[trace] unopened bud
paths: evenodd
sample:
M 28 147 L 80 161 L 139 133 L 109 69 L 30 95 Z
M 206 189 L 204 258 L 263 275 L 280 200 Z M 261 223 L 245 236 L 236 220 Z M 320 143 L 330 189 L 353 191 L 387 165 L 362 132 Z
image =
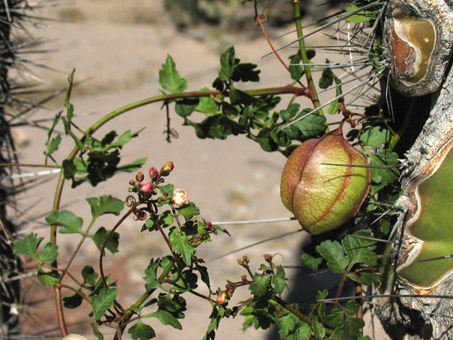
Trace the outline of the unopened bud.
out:
M 130 180 L 129 183 L 129 185 L 134 186 L 135 186 L 136 182 L 135 180 Z
M 144 179 L 144 174 L 142 172 L 138 172 L 136 175 L 136 179 L 138 182 L 142 182 Z
M 174 203 L 176 207 L 179 207 L 184 205 L 188 203 L 189 202 L 188 197 L 188 193 L 186 189 L 182 188 L 178 188 L 173 191 L 172 200 L 171 198 L 172 203 Z
M 146 194 L 151 194 L 153 190 L 153 186 L 151 181 L 147 180 L 142 184 L 141 189 L 141 191 Z
M 170 172 L 174 169 L 174 163 L 171 161 L 167 162 L 162 166 L 162 167 L 160 171 L 160 175 L 163 176 L 168 176 Z
M 225 291 L 220 292 L 217 296 L 217 300 L 216 298 L 217 303 L 222 305 L 226 302 L 227 298 L 227 295 Z
M 151 167 L 149 170 L 149 177 L 152 179 L 150 180 L 154 180 L 158 175 L 158 171 L 155 167 Z

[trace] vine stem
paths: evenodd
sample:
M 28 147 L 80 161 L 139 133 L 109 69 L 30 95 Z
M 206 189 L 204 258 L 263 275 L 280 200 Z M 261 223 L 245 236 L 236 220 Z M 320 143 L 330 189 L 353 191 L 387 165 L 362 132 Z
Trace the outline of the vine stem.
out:
M 307 81 L 308 88 L 310 93 L 310 95 L 314 108 L 319 108 L 318 111 L 323 116 L 325 115 L 320 107 L 321 106 L 318 94 L 317 92 L 309 65 L 310 61 L 308 58 L 304 39 L 302 39 L 303 35 L 303 30 L 301 20 L 301 14 L 299 0 L 293 0 L 295 15 L 296 29 L 298 38 L 299 47 L 302 59 L 303 66 Z
M 184 98 L 221 97 L 222 93 L 218 91 L 193 91 L 184 93 L 168 94 L 151 97 L 134 102 L 117 109 L 104 116 L 87 129 L 83 137 L 80 142 L 84 143 L 99 129 L 104 125 L 115 118 L 125 113 L 140 107 L 159 102 L 166 102 L 177 99 Z M 292 86 L 286 86 L 282 87 L 278 87 L 248 90 L 247 93 L 253 96 L 274 95 L 282 94 L 307 95 L 305 89 Z M 68 335 L 68 332 L 64 316 L 61 289 L 55 285 L 54 293 L 56 304 L 58 323 L 61 335 L 64 336 Z M 61 202 L 62 193 L 65 181 L 64 172 L 63 170 L 58 177 L 52 208 L 53 212 L 59 210 Z M 57 225 L 51 225 L 50 232 L 50 243 L 56 244 L 57 236 Z M 79 151 L 79 147 L 75 146 L 66 159 L 70 160 L 74 159 Z M 52 264 L 54 267 L 58 267 L 56 259 Z
M 130 214 L 134 212 L 138 204 L 137 203 L 133 203 L 131 207 L 120 219 L 115 225 L 109 233 L 101 248 L 100 252 L 99 263 L 99 270 L 105 289 L 109 289 L 108 285 L 106 281 L 104 272 L 103 267 L 103 254 L 105 253 L 105 249 L 108 242 L 113 234 L 116 230 Z
M 312 325 L 313 322 L 312 321 L 308 316 L 302 313 L 298 310 L 289 304 L 279 297 L 275 295 L 271 298 L 280 305 L 299 318 L 305 322 L 310 325 Z

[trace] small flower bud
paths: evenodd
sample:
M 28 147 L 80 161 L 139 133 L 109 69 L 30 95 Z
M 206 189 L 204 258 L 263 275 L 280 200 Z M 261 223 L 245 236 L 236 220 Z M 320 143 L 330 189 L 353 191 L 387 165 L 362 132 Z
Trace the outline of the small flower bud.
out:
M 146 194 L 151 194 L 153 190 L 153 186 L 151 181 L 147 180 L 145 181 L 144 181 L 141 187 L 141 191 Z
M 162 166 L 162 167 L 160 171 L 160 175 L 163 176 L 168 176 L 170 172 L 174 169 L 174 163 L 171 161 L 167 162 Z
M 263 256 L 265 261 L 268 262 L 272 262 L 272 255 L 270 254 L 264 254 Z
M 226 302 L 227 298 L 227 295 L 225 291 L 220 292 L 217 296 L 217 300 L 216 298 L 217 303 L 222 305 Z
M 136 179 L 138 182 L 142 182 L 144 179 L 144 174 L 142 172 L 138 172 L 136 175 Z
M 188 193 L 186 189 L 182 188 L 178 188 L 173 191 L 172 199 L 171 200 L 175 205 L 175 206 L 179 207 L 188 203 L 189 202 L 188 197 Z
M 158 172 L 156 168 L 155 167 L 151 167 L 149 170 L 149 177 L 152 179 L 150 180 L 154 180 L 158 175 Z
M 129 185 L 134 186 L 135 186 L 136 183 L 135 180 L 130 180 L 129 183 Z

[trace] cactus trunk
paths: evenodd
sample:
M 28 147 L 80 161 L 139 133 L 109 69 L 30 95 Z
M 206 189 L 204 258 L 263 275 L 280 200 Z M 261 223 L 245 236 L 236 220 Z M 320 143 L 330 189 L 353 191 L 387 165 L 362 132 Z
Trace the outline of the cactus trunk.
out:
M 405 155 L 408 167 L 403 175 L 401 184 L 402 195 L 397 204 L 403 209 L 397 224 L 397 245 L 393 250 L 393 267 L 398 273 L 390 284 L 384 287 L 382 293 L 402 295 L 418 295 L 414 297 L 384 298 L 377 301 L 377 313 L 388 333 L 397 340 L 406 335 L 405 339 L 453 339 L 453 298 L 437 298 L 429 296 L 452 296 L 453 288 L 453 264 L 450 259 L 440 259 L 424 262 L 417 262 L 422 259 L 442 257 L 453 253 L 450 241 L 446 248 L 442 246 L 453 234 L 453 218 L 448 218 L 452 211 L 451 206 L 452 198 L 447 192 L 453 177 L 452 173 L 447 170 L 453 155 L 450 151 L 453 144 L 453 98 L 450 93 L 453 88 L 453 73 L 451 69 L 438 94 L 432 97 L 433 107 L 422 131 L 411 148 Z M 439 199 L 451 207 L 444 208 L 444 204 L 437 203 L 430 191 L 442 195 Z M 436 187 L 436 182 L 443 184 L 443 188 Z

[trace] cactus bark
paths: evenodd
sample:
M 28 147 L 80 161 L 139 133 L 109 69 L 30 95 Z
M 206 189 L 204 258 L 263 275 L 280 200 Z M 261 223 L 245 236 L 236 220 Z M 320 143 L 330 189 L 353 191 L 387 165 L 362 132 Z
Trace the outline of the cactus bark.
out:
M 397 203 L 402 212 L 397 223 L 397 239 L 396 245 L 393 249 L 393 264 L 395 268 L 408 260 L 409 252 L 421 241 L 410 234 L 407 223 L 417 212 L 419 203 L 416 198 L 416 188 L 435 171 L 438 164 L 447 154 L 453 144 L 453 98 L 452 94 L 453 84 L 453 72 L 451 68 L 440 90 L 431 96 L 432 105 L 430 115 L 416 141 L 406 154 L 407 167 L 401 179 L 402 196 Z M 417 286 L 396 275 L 391 283 L 383 287 L 383 293 L 402 295 L 426 295 L 426 297 L 412 297 L 382 298 L 377 300 L 377 313 L 386 331 L 395 339 L 440 339 L 453 339 L 453 298 L 435 298 L 434 295 L 453 297 L 453 275 L 449 273 L 432 287 L 423 287 Z M 453 220 L 443 221 L 445 228 L 453 228 Z M 453 173 L 449 178 L 444 180 L 453 180 Z M 444 199 L 451 200 L 451 196 Z

